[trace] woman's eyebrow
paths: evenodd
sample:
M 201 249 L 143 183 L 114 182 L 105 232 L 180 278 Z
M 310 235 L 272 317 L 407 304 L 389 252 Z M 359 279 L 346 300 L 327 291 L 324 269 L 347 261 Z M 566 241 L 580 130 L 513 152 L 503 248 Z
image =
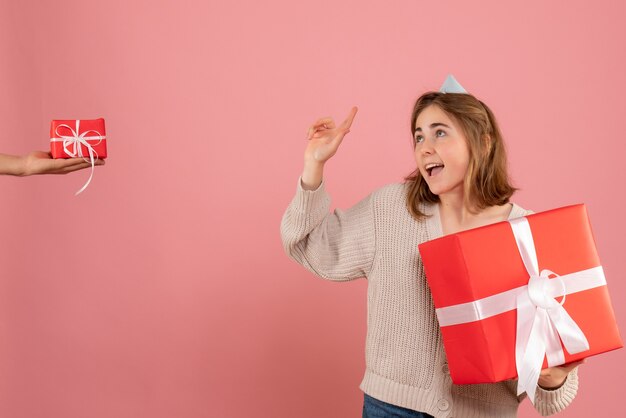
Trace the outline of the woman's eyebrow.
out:
M 443 123 L 435 122 L 437 123 L 434 123 L 430 124 L 430 129 L 432 129 L 439 126 L 442 126 L 450 129 L 451 128 L 447 125 Z M 414 130 L 422 132 L 421 131 L 423 130 L 419 127 L 418 127 Z

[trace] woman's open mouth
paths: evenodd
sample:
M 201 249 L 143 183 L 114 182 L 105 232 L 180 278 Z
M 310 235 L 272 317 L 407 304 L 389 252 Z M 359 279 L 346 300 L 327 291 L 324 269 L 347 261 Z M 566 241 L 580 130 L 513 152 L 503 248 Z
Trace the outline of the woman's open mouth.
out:
M 443 164 L 428 164 L 426 167 L 427 172 L 429 177 L 433 177 L 440 173 L 443 170 L 444 166 Z

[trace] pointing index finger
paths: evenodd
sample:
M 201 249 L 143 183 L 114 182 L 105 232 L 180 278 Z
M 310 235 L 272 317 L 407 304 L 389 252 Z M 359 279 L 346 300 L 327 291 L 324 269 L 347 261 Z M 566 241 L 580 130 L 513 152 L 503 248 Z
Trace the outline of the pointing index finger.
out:
M 344 121 L 342 124 L 342 127 L 346 129 L 348 129 L 350 128 L 353 121 L 358 110 L 358 109 L 355 105 L 351 110 L 349 115 L 348 116 Z

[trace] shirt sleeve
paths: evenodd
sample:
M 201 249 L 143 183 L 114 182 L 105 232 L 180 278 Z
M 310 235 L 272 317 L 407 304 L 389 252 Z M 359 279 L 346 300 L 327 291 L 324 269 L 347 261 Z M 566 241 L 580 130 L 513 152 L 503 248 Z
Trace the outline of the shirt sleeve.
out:
M 546 390 L 538 386 L 535 395 L 535 399 L 534 408 L 543 416 L 548 416 L 562 411 L 572 402 L 576 395 L 578 390 L 578 373 L 577 375 L 578 366 L 570 371 L 564 384 L 556 390 Z
M 321 278 L 337 281 L 345 281 L 367 276 L 373 264 L 375 249 L 374 206 L 374 194 L 372 193 L 352 207 L 346 210 L 339 209 L 329 212 L 331 199 L 325 190 L 323 179 L 317 190 L 303 190 L 300 176 L 295 196 L 283 216 L 280 228 L 283 246 L 288 256 Z

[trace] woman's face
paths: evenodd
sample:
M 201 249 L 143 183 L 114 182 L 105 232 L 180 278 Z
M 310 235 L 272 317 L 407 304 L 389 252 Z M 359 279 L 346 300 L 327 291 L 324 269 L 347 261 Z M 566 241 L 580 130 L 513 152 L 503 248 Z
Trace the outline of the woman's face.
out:
M 435 105 L 430 105 L 421 112 L 416 120 L 415 145 L 415 157 L 417 166 L 433 194 L 438 195 L 453 193 L 463 193 L 463 184 L 467 171 L 470 159 L 470 154 L 466 139 L 459 125 L 439 107 Z

